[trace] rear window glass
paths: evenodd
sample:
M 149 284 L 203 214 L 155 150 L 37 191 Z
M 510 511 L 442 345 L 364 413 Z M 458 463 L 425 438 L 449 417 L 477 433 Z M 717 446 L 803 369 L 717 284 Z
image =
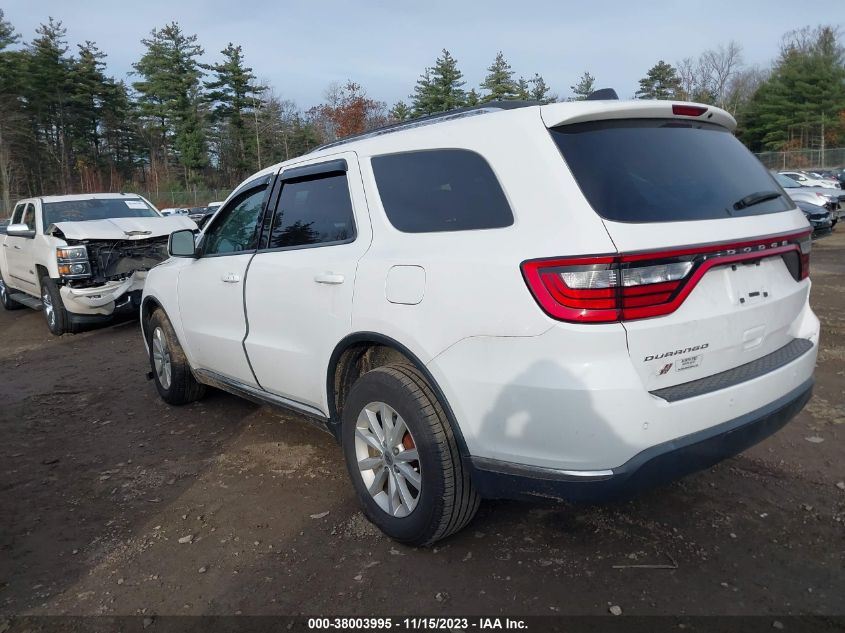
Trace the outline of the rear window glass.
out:
M 44 202 L 43 207 L 44 231 L 52 224 L 61 222 L 98 220 L 116 218 L 159 217 L 158 213 L 140 198 L 95 199 L 55 202 Z
M 391 224 L 400 231 L 412 233 L 454 231 L 500 228 L 513 225 L 513 215 L 500 185 L 488 163 L 479 154 L 467 150 L 446 149 L 420 151 L 372 157 L 372 165 L 382 203 Z
M 615 221 L 640 223 L 714 219 L 781 212 L 794 207 L 784 195 L 745 206 L 735 204 L 754 193 L 782 192 L 763 165 L 725 128 L 707 123 L 673 120 L 650 119 L 644 120 L 602 121 L 560 126 L 550 132 L 585 196 L 595 211 L 604 218 Z

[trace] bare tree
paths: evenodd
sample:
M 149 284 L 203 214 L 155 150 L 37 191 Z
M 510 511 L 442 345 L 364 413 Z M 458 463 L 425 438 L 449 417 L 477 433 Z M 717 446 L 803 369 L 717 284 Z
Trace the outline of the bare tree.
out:
M 727 45 L 719 45 L 718 48 L 705 51 L 700 58 L 701 73 L 708 83 L 707 89 L 714 95 L 717 106 L 724 108 L 726 101 L 726 89 L 732 77 L 736 74 L 743 64 L 741 45 L 732 39 Z
M 771 71 L 755 66 L 742 69 L 733 74 L 726 87 L 723 107 L 734 115 L 744 107 L 750 100 L 759 87 L 768 79 Z

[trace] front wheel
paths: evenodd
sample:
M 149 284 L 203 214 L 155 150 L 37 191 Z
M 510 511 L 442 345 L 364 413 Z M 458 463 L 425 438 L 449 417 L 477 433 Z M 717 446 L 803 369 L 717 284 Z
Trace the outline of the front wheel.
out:
M 62 300 L 59 288 L 53 279 L 48 276 L 41 277 L 41 296 L 42 308 L 48 328 L 53 335 L 60 336 L 71 331 L 69 319 L 68 315 Z
M 479 498 L 461 458 L 453 430 L 443 408 L 424 377 L 412 365 L 392 364 L 375 369 L 361 376 L 351 389 L 343 409 L 342 430 L 343 448 L 349 474 L 368 518 L 390 537 L 410 545 L 428 545 L 461 529 L 474 517 L 479 505 Z
M 183 349 L 169 320 L 163 310 L 159 308 L 154 311 L 147 326 L 150 363 L 153 377 L 158 393 L 165 402 L 172 405 L 183 405 L 201 399 L 205 392 L 205 386 L 195 379 Z

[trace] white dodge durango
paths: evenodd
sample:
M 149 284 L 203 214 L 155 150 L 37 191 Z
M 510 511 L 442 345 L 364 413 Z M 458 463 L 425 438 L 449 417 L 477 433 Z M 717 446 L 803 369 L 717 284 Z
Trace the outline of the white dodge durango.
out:
M 157 391 L 174 406 L 200 398 L 207 385 L 303 413 L 325 426 L 341 443 L 351 479 L 369 519 L 402 543 L 428 544 L 459 530 L 471 520 L 482 497 L 599 499 L 622 495 L 705 468 L 769 436 L 798 412 L 811 395 L 820 324 L 808 305 L 810 226 L 765 168 L 731 134 L 736 122 L 722 109 L 689 103 L 592 99 L 570 104 L 493 103 L 404 123 L 327 145 L 305 156 L 263 170 L 239 186 L 197 238 L 183 230 L 170 236 L 170 259 L 149 272 L 144 290 L 141 322 Z

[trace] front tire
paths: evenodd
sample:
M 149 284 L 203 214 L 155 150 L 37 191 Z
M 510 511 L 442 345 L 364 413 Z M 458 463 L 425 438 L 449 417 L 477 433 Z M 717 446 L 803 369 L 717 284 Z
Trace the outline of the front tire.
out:
M 1 273 L 0 276 L 0 305 L 6 310 L 16 310 L 24 307 L 23 305 L 12 299 L 11 300 L 9 289 L 6 285 Z
M 462 529 L 476 514 L 480 500 L 461 458 L 454 432 L 441 404 L 425 379 L 412 365 L 392 364 L 375 369 L 361 376 L 352 387 L 343 409 L 342 420 L 343 448 L 349 474 L 367 517 L 391 538 L 408 545 L 429 545 Z
M 148 337 L 149 357 L 153 378 L 160 397 L 170 405 L 184 405 L 201 399 L 205 393 L 205 386 L 197 381 L 194 377 L 184 351 L 168 318 L 162 309 L 158 308 L 153 312 L 147 327 Z
M 60 336 L 71 331 L 70 321 L 62 300 L 59 288 L 53 279 L 48 276 L 41 277 L 41 294 L 42 308 L 48 328 L 53 335 Z

